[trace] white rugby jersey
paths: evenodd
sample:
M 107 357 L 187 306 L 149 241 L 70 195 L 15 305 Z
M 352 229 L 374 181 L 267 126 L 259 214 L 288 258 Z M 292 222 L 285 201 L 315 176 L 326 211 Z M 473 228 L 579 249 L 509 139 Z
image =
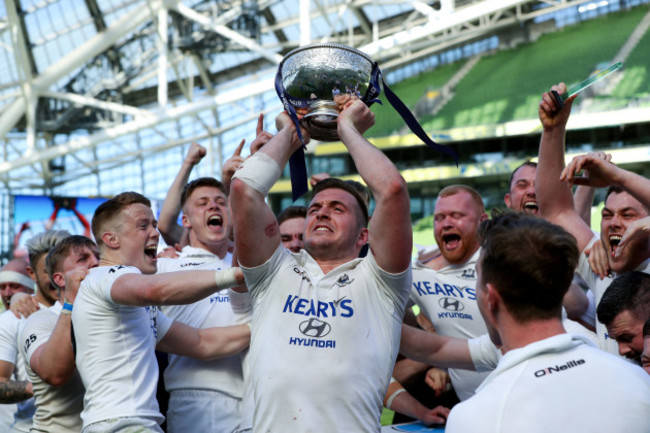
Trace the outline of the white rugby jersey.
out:
M 452 410 L 445 426 L 446 433 L 544 433 L 554 431 L 601 433 L 620 432 L 650 432 L 650 376 L 639 367 L 599 349 L 588 338 L 578 335 L 560 334 L 508 352 L 498 361 L 498 365 L 478 389 L 475 396 L 457 405 Z M 482 352 L 489 358 L 482 361 L 474 357 L 482 351 L 471 350 L 474 363 L 478 365 L 494 359 L 494 351 L 490 349 Z M 609 416 L 601 414 L 618 414 L 621 416 Z
M 29 381 L 24 358 L 20 354 L 19 348 L 21 344 L 20 337 L 20 333 L 26 321 L 23 317 L 19 319 L 10 311 L 6 311 L 0 314 L 0 360 L 11 363 L 14 367 L 13 380 L 20 381 Z M 30 398 L 11 406 L 16 410 L 13 414 L 14 431 L 24 432 L 28 432 L 31 425 L 33 416 L 35 412 L 34 398 Z M 47 309 L 47 306 L 40 304 L 38 308 Z
M 416 264 L 413 269 L 413 281 L 411 289 L 411 300 L 416 303 L 433 324 L 437 333 L 441 335 L 459 338 L 474 338 L 487 333 L 487 328 L 478 308 L 476 300 L 476 266 L 480 253 L 479 248 L 466 263 L 454 265 L 450 265 L 438 271 Z M 458 369 L 448 369 L 449 374 L 456 393 L 461 400 L 465 400 L 473 395 L 475 390 L 487 376 L 488 372 L 480 372 Z
M 379 432 L 382 404 L 399 346 L 402 318 L 411 282 L 410 268 L 399 274 L 389 274 L 378 267 L 371 252 L 364 258 L 355 259 L 325 274 L 313 258 L 304 250 L 294 255 L 280 245 L 267 262 L 255 268 L 242 268 L 253 299 L 253 327 L 249 358 L 251 375 L 250 384 L 255 402 L 254 431 L 266 432 L 313 431 L 335 432 L 370 431 Z
M 81 415 L 84 427 L 96 422 L 123 417 L 147 418 L 161 423 L 164 419 L 160 412 L 156 398 L 158 368 L 155 356 L 155 346 L 164 336 L 173 322 L 154 307 L 142 307 L 126 306 L 115 303 L 110 296 L 112 285 L 119 276 L 129 273 L 141 273 L 136 267 L 117 265 L 93 268 L 81 283 L 72 314 L 72 321 L 77 347 L 76 364 L 86 390 L 84 401 L 84 409 Z
M 28 317 L 21 333 L 21 353 L 25 360 L 28 377 L 33 386 L 36 409 L 33 419 L 32 432 L 64 433 L 81 431 L 82 425 L 80 414 L 83 408 L 83 397 L 85 391 L 77 370 L 67 383 L 59 387 L 49 385 L 33 372 L 30 366 L 30 361 L 35 351 L 49 340 L 58 321 L 62 305 L 57 301 L 51 308 L 39 310 Z
M 242 362 L 240 354 L 212 361 L 202 361 L 187 357 L 169 354 L 169 364 L 164 373 L 165 385 L 168 392 L 179 389 L 194 389 L 215 390 L 237 398 L 242 398 L 243 388 Z M 172 319 L 196 328 L 203 328 L 232 326 L 236 324 L 234 315 L 228 295 L 228 290 L 224 289 L 195 303 L 184 305 L 158 307 L 166 316 Z M 222 259 L 206 250 L 187 246 L 182 251 L 178 259 L 158 259 L 158 273 L 193 270 L 217 270 L 231 268 L 232 256 L 230 252 Z

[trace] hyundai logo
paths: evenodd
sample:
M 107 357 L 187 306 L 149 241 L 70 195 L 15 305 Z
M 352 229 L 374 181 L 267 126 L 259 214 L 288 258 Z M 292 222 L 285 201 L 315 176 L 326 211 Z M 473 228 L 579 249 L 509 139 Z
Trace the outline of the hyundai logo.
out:
M 440 299 L 438 303 L 440 307 L 446 310 L 455 312 L 464 310 L 464 305 L 458 299 L 449 297 L 445 297 Z
M 300 323 L 299 328 L 300 332 L 306 336 L 319 338 L 323 337 L 327 335 L 331 332 L 331 327 L 328 323 L 315 318 L 311 318 L 308 320 Z

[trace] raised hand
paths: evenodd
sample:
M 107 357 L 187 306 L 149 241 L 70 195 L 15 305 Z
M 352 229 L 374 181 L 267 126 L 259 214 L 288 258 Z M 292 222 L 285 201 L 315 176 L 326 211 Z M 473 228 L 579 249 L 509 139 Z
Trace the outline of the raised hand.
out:
M 622 171 L 615 164 L 611 162 L 611 155 L 603 152 L 593 152 L 587 154 L 574 157 L 561 173 L 560 180 L 568 182 L 569 184 L 584 185 L 599 188 L 607 187 L 613 184 L 619 183 L 619 178 Z M 577 176 L 577 174 L 586 171 L 583 176 Z

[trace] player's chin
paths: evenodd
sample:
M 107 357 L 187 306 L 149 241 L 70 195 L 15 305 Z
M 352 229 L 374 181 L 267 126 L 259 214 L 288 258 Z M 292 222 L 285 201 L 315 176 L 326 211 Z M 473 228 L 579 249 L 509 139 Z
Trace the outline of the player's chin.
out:
M 141 266 L 140 269 L 143 274 L 155 274 L 157 271 L 157 258 L 152 258 L 147 256 L 147 258 Z

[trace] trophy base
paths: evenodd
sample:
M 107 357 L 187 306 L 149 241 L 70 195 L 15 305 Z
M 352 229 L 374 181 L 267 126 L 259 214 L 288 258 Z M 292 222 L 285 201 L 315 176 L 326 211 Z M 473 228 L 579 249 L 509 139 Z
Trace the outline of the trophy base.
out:
M 301 120 L 303 127 L 309 132 L 312 139 L 323 141 L 339 141 L 337 130 L 337 118 L 339 114 L 337 104 L 332 102 L 320 101 L 311 107 L 308 113 Z

